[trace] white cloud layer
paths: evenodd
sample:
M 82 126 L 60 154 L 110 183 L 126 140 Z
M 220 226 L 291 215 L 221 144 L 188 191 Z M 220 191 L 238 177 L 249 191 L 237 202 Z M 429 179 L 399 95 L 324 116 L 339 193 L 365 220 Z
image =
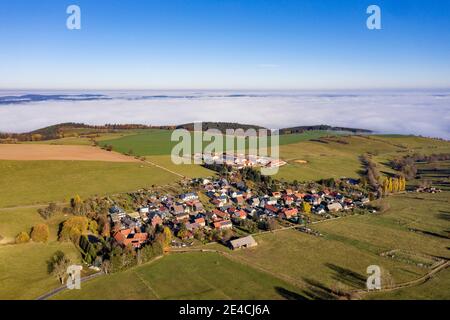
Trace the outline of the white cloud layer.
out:
M 236 95 L 228 93 L 197 93 L 191 92 L 163 97 L 142 98 L 142 94 L 130 94 L 106 93 L 112 100 L 76 101 L 45 101 L 20 104 L 0 105 L 0 132 L 23 132 L 63 122 L 81 122 L 91 124 L 120 123 L 133 123 L 157 125 L 179 124 L 196 121 L 213 121 L 236 122 L 261 125 L 271 128 L 282 128 L 291 126 L 324 124 L 369 129 L 382 133 L 390 133 L 413 134 L 450 139 L 450 93 L 414 92 L 356 93 L 351 94 L 337 93 L 328 94 L 308 93 L 240 93 Z

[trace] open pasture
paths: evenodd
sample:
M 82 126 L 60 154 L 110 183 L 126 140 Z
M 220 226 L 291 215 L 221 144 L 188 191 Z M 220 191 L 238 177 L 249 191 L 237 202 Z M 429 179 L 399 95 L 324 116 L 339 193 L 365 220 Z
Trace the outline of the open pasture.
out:
M 7 207 L 47 203 L 51 201 L 67 201 L 77 194 L 83 197 L 133 191 L 141 188 L 169 184 L 179 180 L 179 176 L 145 163 L 131 163 L 84 161 L 0 161 L 0 208 Z
M 247 299 L 251 300 L 266 299 L 291 299 L 300 297 L 298 289 L 287 283 L 272 276 L 236 262 L 215 253 L 197 253 L 173 254 L 151 263 L 128 270 L 124 272 L 92 280 L 84 284 L 81 291 L 65 291 L 54 298 L 61 299 L 169 299 L 173 300 L 182 299 L 197 299 L 201 300 L 210 299 Z

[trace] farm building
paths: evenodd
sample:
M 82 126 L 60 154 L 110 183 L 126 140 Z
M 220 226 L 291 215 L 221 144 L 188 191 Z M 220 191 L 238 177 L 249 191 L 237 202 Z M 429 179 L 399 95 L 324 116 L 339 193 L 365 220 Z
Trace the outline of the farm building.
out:
M 252 236 L 248 236 L 246 237 L 230 241 L 231 246 L 233 250 L 244 248 L 248 248 L 257 246 L 257 243 Z

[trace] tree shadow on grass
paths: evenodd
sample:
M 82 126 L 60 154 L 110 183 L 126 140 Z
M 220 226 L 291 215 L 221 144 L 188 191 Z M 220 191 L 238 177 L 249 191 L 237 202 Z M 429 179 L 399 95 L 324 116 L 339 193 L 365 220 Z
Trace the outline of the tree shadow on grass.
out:
M 412 229 L 411 227 L 410 231 L 411 231 L 423 234 L 424 235 L 435 237 L 442 239 L 450 239 L 450 237 L 445 235 L 444 235 L 429 231 L 417 229 Z
M 315 300 L 334 300 L 338 299 L 337 295 L 333 293 L 333 291 L 329 288 L 321 283 L 315 280 L 306 278 L 303 278 L 303 281 L 307 282 L 308 288 L 307 290 L 303 290 L 303 293 L 307 298 Z
M 364 288 L 366 284 L 366 277 L 349 269 L 341 267 L 331 263 L 328 263 L 324 265 L 329 268 L 333 271 L 334 271 L 333 279 L 342 283 L 349 286 L 357 288 Z
M 437 217 L 438 218 L 446 221 L 450 221 L 450 212 L 442 211 L 438 211 L 440 212 L 436 215 Z
M 275 287 L 276 292 L 281 295 L 281 296 L 287 300 L 309 300 L 308 298 L 302 295 L 292 291 L 286 289 L 281 287 Z

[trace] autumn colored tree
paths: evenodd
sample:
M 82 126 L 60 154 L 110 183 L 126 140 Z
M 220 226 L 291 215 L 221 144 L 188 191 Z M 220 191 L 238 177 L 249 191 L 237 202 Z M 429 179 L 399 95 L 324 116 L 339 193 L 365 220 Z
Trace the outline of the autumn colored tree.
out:
M 400 185 L 399 190 L 401 191 L 405 191 L 406 189 L 406 180 L 405 176 L 401 176 L 400 179 Z
M 31 233 L 31 239 L 35 242 L 47 242 L 47 241 L 49 237 L 49 229 L 47 225 L 45 224 L 39 224 L 35 226 L 34 226 Z
M 43 138 L 44 137 L 40 134 L 32 134 L 31 139 L 33 141 L 41 141 Z
M 164 237 L 164 242 L 163 240 L 164 248 L 168 248 L 170 246 L 172 239 L 172 233 L 169 227 L 164 227 L 163 233 Z
M 101 235 L 104 237 L 110 237 L 111 227 L 110 229 L 110 224 L 108 223 L 105 224 L 104 223 L 101 231 Z
M 399 191 L 399 179 L 397 178 L 393 178 L 392 181 L 392 192 L 394 193 L 398 193 Z
M 75 196 L 75 197 L 71 199 L 71 206 L 72 210 L 75 215 L 79 215 L 81 213 L 82 203 L 81 197 L 78 195 Z
M 59 235 L 59 241 L 66 241 L 70 240 L 76 243 L 78 243 L 80 237 L 87 232 L 88 227 L 89 223 L 88 219 L 85 217 L 72 217 L 64 222 L 63 226 Z
M 98 225 L 96 221 L 95 220 L 91 220 L 89 223 L 89 227 L 88 227 L 90 232 L 92 232 L 94 234 L 98 234 Z
M 16 236 L 15 241 L 16 244 L 21 244 L 26 243 L 30 241 L 30 236 L 25 232 L 21 232 Z
M 301 206 L 301 211 L 306 214 L 309 215 L 311 212 L 311 208 L 312 210 L 311 204 L 305 201 L 304 201 Z
M 383 189 L 383 194 L 386 195 L 389 193 L 389 180 L 388 178 L 384 178 L 383 182 L 382 191 Z
M 189 234 L 188 230 L 185 228 L 181 229 L 180 229 L 177 234 L 177 237 L 183 240 L 187 238 Z

